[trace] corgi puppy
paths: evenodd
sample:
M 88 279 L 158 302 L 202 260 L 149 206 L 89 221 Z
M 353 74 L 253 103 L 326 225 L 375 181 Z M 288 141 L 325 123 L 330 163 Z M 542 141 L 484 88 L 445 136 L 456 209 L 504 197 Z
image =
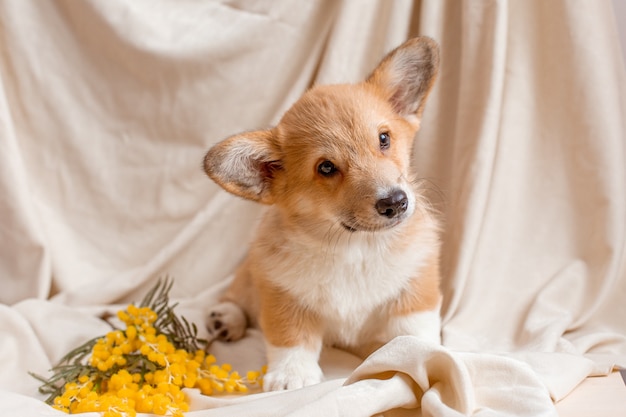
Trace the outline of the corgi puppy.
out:
M 326 344 L 350 350 L 364 356 L 399 335 L 415 335 L 428 342 L 440 343 L 440 288 L 438 223 L 422 193 L 410 166 L 413 140 L 418 129 L 425 102 L 438 73 L 439 55 L 437 44 L 429 38 L 419 37 L 409 40 L 388 54 L 365 81 L 357 84 L 317 86 L 306 92 L 284 115 L 278 124 L 270 129 L 243 133 L 227 138 L 210 149 L 204 159 L 204 169 L 210 178 L 230 193 L 271 206 L 264 215 L 246 258 L 237 270 L 234 280 L 220 302 L 209 313 L 206 326 L 215 338 L 229 341 L 241 338 L 247 326 L 260 326 L 265 338 L 268 369 L 263 381 L 265 391 L 298 388 L 320 382 L 323 376 L 318 361 L 322 346 Z

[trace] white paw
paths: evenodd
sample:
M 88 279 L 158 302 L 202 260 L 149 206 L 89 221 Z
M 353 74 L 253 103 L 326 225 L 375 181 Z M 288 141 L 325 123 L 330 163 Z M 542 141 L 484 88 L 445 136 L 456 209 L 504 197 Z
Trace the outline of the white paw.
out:
M 263 378 L 263 387 L 264 391 L 272 391 L 296 389 L 316 384 L 322 381 L 323 375 L 322 371 L 317 362 L 319 353 L 307 350 L 301 347 L 283 348 L 268 346 L 268 358 L 269 360 L 268 371 Z
M 426 311 L 414 313 L 404 316 L 398 316 L 390 318 L 387 328 L 388 334 L 387 341 L 397 336 L 406 335 L 415 336 L 427 342 L 437 344 L 441 344 L 441 321 L 438 309 L 433 311 Z
M 293 364 L 293 366 L 285 366 L 284 369 L 271 369 L 263 376 L 263 387 L 264 391 L 272 391 L 298 389 L 307 386 L 313 385 L 321 382 L 323 375 L 318 363 L 312 364 Z
M 213 339 L 217 339 L 229 342 L 238 340 L 244 336 L 247 325 L 247 320 L 244 312 L 239 306 L 231 302 L 222 302 L 211 309 L 206 322 L 206 326 Z

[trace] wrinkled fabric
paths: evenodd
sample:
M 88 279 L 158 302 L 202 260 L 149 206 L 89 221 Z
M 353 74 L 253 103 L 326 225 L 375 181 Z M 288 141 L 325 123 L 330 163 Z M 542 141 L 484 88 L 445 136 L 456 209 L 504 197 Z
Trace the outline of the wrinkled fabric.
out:
M 207 179 L 200 166 L 207 148 L 233 133 L 271 126 L 311 84 L 361 81 L 386 52 L 418 33 L 434 38 L 441 46 L 441 71 L 426 108 L 413 153 L 413 162 L 445 224 L 443 232 L 443 346 L 426 345 L 409 336 L 394 340 L 363 362 L 344 352 L 328 348 L 321 357 L 326 382 L 299 391 L 210 398 L 188 389 L 193 416 L 371 416 L 555 416 L 555 405 L 589 375 L 606 375 L 616 366 L 626 366 L 626 78 L 611 2 L 598 0 L 342 1 L 233 0 L 213 1 L 137 0 L 75 1 L 4 0 L 0 4 L 0 361 L 0 416 L 62 415 L 41 402 L 31 371 L 44 375 L 68 350 L 110 329 L 97 315 L 139 299 L 162 276 L 176 279 L 171 295 L 183 316 L 199 324 L 230 280 L 264 209 L 232 196 Z M 252 330 L 245 339 L 230 345 L 214 343 L 212 353 L 241 370 L 258 369 L 264 362 L 262 334 Z

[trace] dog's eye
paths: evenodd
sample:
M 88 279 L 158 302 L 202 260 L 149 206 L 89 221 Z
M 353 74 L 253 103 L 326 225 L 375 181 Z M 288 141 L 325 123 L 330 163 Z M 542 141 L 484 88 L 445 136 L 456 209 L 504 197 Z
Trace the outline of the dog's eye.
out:
M 325 160 L 318 165 L 317 170 L 322 176 L 324 176 L 328 177 L 333 175 L 337 170 L 335 166 L 331 161 Z
M 391 139 L 389 134 L 388 132 L 384 132 L 379 134 L 379 136 L 380 148 L 383 150 L 388 149 L 390 146 Z

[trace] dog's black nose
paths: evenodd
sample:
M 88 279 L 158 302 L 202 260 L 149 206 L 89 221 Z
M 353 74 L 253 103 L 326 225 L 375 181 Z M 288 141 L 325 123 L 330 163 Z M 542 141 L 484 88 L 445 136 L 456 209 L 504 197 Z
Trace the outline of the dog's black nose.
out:
M 392 192 L 388 197 L 378 200 L 375 205 L 377 210 L 380 215 L 390 218 L 393 218 L 403 213 L 407 210 L 408 204 L 408 198 L 406 194 L 403 190 L 397 189 L 392 191 Z

